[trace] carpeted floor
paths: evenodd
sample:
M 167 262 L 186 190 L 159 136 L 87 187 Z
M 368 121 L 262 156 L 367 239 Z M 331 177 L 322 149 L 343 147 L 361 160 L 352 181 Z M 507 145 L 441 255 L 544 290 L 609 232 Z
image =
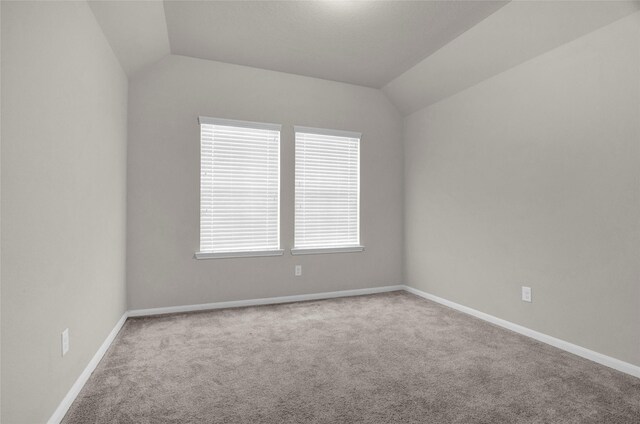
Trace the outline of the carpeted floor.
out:
M 585 423 L 640 423 L 640 380 L 404 292 L 386 294 L 135 319 L 129 320 L 65 417 L 64 424 L 111 423 L 159 424 L 164 423 Z

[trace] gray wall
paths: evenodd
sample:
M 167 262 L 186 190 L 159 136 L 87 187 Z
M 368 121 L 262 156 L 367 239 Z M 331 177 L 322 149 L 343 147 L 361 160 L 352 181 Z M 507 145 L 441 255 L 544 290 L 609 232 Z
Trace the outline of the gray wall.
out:
M 1 2 L 2 9 L 2 146 L 2 229 L 2 301 L 2 423 L 43 423 L 49 418 L 125 310 L 126 130 L 127 80 L 86 3 L 82 2 Z M 65 327 L 70 329 L 70 351 L 62 358 L 60 336 Z
M 405 122 L 405 238 L 406 282 L 413 287 L 640 366 L 640 106 L 640 13 L 636 13 L 409 116 Z M 533 304 L 520 301 L 521 285 L 533 287 Z
M 400 283 L 402 278 L 402 156 L 401 143 L 402 121 L 394 108 L 379 90 L 282 73 L 179 56 L 169 56 L 130 81 L 129 109 L 127 278 L 129 309 L 170 306 L 363 288 Z M 359 131 L 363 133 L 361 155 L 361 239 L 367 250 L 361 253 L 291 256 L 288 249 L 282 257 L 194 260 L 193 255 L 199 248 L 199 128 L 197 120 L 198 115 L 282 124 L 281 149 L 281 238 L 284 249 L 292 248 L 294 207 L 294 160 L 293 125 L 298 125 Z M 303 265 L 303 276 L 294 278 L 294 264 Z

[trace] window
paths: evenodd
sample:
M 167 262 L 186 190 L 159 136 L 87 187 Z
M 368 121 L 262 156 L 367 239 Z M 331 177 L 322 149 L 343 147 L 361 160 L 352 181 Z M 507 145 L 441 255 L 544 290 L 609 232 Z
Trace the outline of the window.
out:
M 361 133 L 301 127 L 295 126 L 295 239 L 292 254 L 361 251 L 359 228 L 359 152 Z
M 195 255 L 199 259 L 222 257 L 281 255 L 279 235 L 280 147 L 280 125 L 228 120 L 200 117 L 201 145 L 200 234 L 200 251 Z

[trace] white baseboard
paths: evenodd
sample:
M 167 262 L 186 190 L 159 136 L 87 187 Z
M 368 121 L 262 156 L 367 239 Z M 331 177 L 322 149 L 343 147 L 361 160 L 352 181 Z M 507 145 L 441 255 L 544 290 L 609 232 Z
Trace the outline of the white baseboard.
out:
M 456 303 L 405 285 L 403 288 L 408 292 L 478 318 L 491 323 L 542 342 L 600 364 L 617 370 L 630 375 L 640 378 L 640 367 L 623 361 L 588 349 L 525 327 Z
M 173 313 L 219 309 L 236 307 L 264 305 L 354 296 L 404 290 L 408 292 L 513 331 L 606 366 L 631 375 L 640 378 L 640 367 L 547 335 L 476 310 L 405 285 L 394 285 L 380 287 L 288 296 L 201 304 L 133 310 L 127 312 L 123 315 L 69 391 L 46 424 L 59 424 L 119 332 L 128 317 L 137 317 Z
M 187 312 L 208 310 L 239 307 L 275 304 L 314 300 L 344 297 L 363 295 L 404 290 L 406 286 L 400 285 L 389 286 L 319 293 L 255 299 L 232 301 L 219 302 L 202 304 L 177 306 L 143 309 L 132 310 L 128 312 L 128 317 L 134 317 L 149 316 L 163 314 Z
M 96 353 L 72 386 L 68 393 L 63 399 L 53 414 L 47 422 L 47 424 L 59 424 L 62 420 L 70 407 L 93 372 L 123 326 L 128 316 L 126 311 L 116 324 Z
M 218 309 L 236 307 L 273 304 L 354 296 L 404 290 L 404 285 L 378 287 L 320 293 L 277 297 L 201 304 L 133 310 L 125 312 L 76 381 L 46 424 L 59 424 L 106 352 L 124 324 L 127 318 L 172 313 Z

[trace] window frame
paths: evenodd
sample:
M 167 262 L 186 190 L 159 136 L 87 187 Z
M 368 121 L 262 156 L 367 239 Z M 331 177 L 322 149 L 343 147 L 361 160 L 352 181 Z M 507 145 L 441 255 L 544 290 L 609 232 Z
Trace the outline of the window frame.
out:
M 295 247 L 296 222 L 295 215 L 297 213 L 297 208 L 296 193 L 294 193 L 294 247 L 290 249 L 292 255 L 322 254 L 333 253 L 340 253 L 363 252 L 365 248 L 362 242 L 361 223 L 361 163 L 362 133 L 359 132 L 302 126 L 295 125 L 294 128 L 294 149 L 297 149 L 297 134 L 300 133 L 322 135 L 349 138 L 358 138 L 357 173 L 357 209 L 356 213 L 357 225 L 357 244 L 350 246 L 318 247 Z M 294 185 L 297 184 L 297 177 L 296 173 L 297 163 L 295 163 L 295 152 L 294 154 Z
M 281 232 L 281 189 L 282 181 L 281 177 L 282 169 L 281 165 L 282 149 L 282 125 L 276 124 L 257 122 L 199 116 L 198 121 L 200 133 L 199 139 L 200 145 L 200 173 L 199 180 L 200 184 L 199 199 L 199 249 L 194 255 L 194 259 L 207 259 L 253 257 L 260 257 L 279 256 L 283 255 L 284 251 L 282 247 Z M 277 131 L 278 135 L 277 172 L 278 179 L 277 186 L 277 229 L 276 227 L 278 247 L 275 249 L 256 249 L 222 251 L 204 251 L 200 250 L 202 246 L 202 155 L 202 124 L 207 125 L 215 125 L 262 130 Z

